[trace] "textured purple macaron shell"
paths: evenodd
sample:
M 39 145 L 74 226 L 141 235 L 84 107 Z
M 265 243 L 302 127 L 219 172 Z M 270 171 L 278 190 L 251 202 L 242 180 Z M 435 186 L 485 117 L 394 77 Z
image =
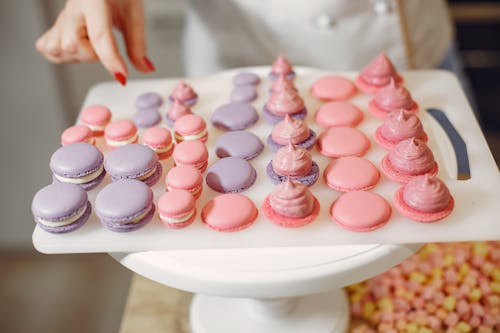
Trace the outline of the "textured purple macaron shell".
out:
M 35 195 L 32 202 L 32 212 L 36 222 L 43 230 L 53 233 L 63 233 L 75 230 L 83 225 L 87 221 L 91 211 L 91 206 L 86 193 L 82 188 L 74 184 L 62 183 L 54 183 L 39 190 Z M 37 220 L 40 218 L 50 221 L 55 222 L 61 221 L 69 218 L 75 215 L 75 214 L 84 207 L 86 207 L 84 214 L 77 220 L 70 224 L 58 227 L 48 227 Z
M 241 86 L 250 85 L 254 86 L 259 84 L 261 80 L 260 81 L 260 77 L 257 74 L 248 72 L 241 72 L 243 73 L 239 73 L 234 76 L 232 81 L 235 86 Z
M 135 102 L 135 106 L 138 110 L 149 109 L 158 109 L 163 103 L 162 96 L 157 93 L 152 92 L 148 92 L 142 94 L 138 96 Z
M 316 162 L 313 161 L 311 171 L 306 175 L 302 177 L 298 178 L 292 178 L 293 180 L 301 183 L 307 186 L 312 186 L 318 180 L 319 174 L 319 167 Z M 276 173 L 272 165 L 272 161 L 266 166 L 266 172 L 273 184 L 278 184 L 287 180 L 288 176 L 282 176 Z
M 138 178 L 150 172 L 155 168 L 156 168 L 155 172 L 150 176 L 142 181 L 150 186 L 154 185 L 157 182 L 161 175 L 162 167 L 158 159 L 158 155 L 150 148 L 144 145 L 138 144 L 129 144 L 118 148 L 108 153 L 107 158 L 104 164 L 106 170 L 111 176 L 113 181 Z
M 217 108 L 213 113 L 211 120 L 212 124 L 217 128 L 224 130 L 242 130 L 252 126 L 258 121 L 258 115 L 254 107 L 250 104 L 246 103 L 232 102 L 223 105 Z
M 263 108 L 262 115 L 263 119 L 269 124 L 274 125 L 281 121 L 286 117 L 282 116 L 279 116 L 270 112 L 266 106 L 265 104 Z M 307 114 L 307 109 L 305 108 L 297 113 L 291 114 L 290 113 L 290 117 L 297 119 L 303 120 L 306 118 Z
M 138 128 L 147 128 L 152 127 L 160 123 L 162 119 L 160 112 L 156 109 L 141 109 L 136 112 L 133 117 L 133 121 Z
M 253 185 L 256 179 L 256 172 L 252 165 L 244 159 L 236 157 L 227 157 L 219 160 L 209 167 L 207 171 L 206 180 L 207 185 L 217 192 L 224 193 L 235 193 L 243 191 Z
M 254 101 L 257 97 L 257 91 L 255 87 L 250 85 L 245 85 L 243 86 L 238 86 L 234 87 L 232 91 L 230 96 L 230 100 L 233 102 L 250 102 Z
M 310 149 L 314 148 L 314 146 L 316 142 L 316 137 L 317 139 L 316 133 L 312 130 L 310 130 L 310 136 L 304 141 L 295 145 L 295 146 L 310 150 Z M 272 135 L 273 134 L 270 134 L 267 139 L 267 143 L 270 150 L 274 152 L 285 146 L 281 145 L 273 140 Z
M 80 142 L 61 147 L 51 156 L 50 163 L 50 170 L 56 175 L 67 178 L 79 178 L 90 174 L 98 170 L 102 166 L 104 157 L 102 153 L 93 145 L 86 143 Z M 96 178 L 86 183 L 78 184 L 81 187 L 86 190 L 90 190 L 99 184 L 107 173 L 104 171 Z M 55 182 L 62 182 L 58 180 L 53 176 Z
M 97 196 L 95 202 L 95 210 L 103 225 L 107 228 L 113 231 L 123 232 L 136 230 L 149 222 L 153 216 L 155 211 L 155 207 L 153 201 L 153 192 L 147 185 L 140 181 L 136 180 L 125 180 L 109 184 L 100 191 Z M 129 221 L 146 214 L 140 221 L 134 223 Z
M 263 151 L 264 146 L 260 139 L 253 133 L 245 131 L 230 131 L 219 137 L 215 144 L 215 149 L 216 153 L 220 158 L 231 157 L 237 157 L 249 160 L 259 155 Z

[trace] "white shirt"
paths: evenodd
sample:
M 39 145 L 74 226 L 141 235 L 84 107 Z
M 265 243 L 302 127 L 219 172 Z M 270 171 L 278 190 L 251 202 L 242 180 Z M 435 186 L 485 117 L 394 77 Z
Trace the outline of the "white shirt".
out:
M 183 48 L 187 76 L 197 76 L 235 67 L 259 65 L 270 65 L 279 53 L 283 53 L 292 64 L 336 70 L 357 70 L 368 64 L 380 51 L 385 51 L 399 70 L 405 68 L 406 58 L 403 35 L 395 0 L 192 0 L 186 18 Z M 451 45 L 453 31 L 448 10 L 444 0 L 403 0 L 404 19 L 408 29 L 409 43 L 413 51 L 411 55 L 415 68 L 431 68 L 438 65 Z

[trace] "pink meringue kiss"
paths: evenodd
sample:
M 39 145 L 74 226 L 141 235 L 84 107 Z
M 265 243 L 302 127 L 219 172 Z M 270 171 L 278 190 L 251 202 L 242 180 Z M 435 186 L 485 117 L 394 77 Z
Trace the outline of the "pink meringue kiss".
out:
M 195 104 L 197 102 L 198 96 L 191 86 L 183 81 L 181 81 L 174 89 L 169 97 L 170 102 L 177 101 L 183 104 L 191 106 Z
M 389 178 L 397 182 L 405 184 L 408 183 L 411 178 L 415 176 L 426 174 L 433 176 L 437 174 L 438 166 L 435 160 L 432 152 L 424 142 L 414 138 L 410 138 L 400 142 L 383 157 L 381 167 L 382 172 Z
M 269 74 L 270 79 L 273 80 L 277 79 L 280 75 L 284 75 L 286 79 L 291 80 L 293 80 L 295 76 L 295 72 L 293 70 L 292 66 L 284 56 L 283 54 L 280 54 L 276 60 L 272 63 L 271 70 Z
M 403 82 L 403 78 L 398 74 L 394 66 L 384 52 L 381 52 L 376 58 L 361 71 L 356 80 L 356 84 L 361 91 L 370 94 L 374 93 L 381 88 L 389 84 L 391 78 L 393 78 L 397 84 L 401 84 Z
M 375 95 L 373 99 L 369 102 L 368 109 L 371 113 L 380 118 L 385 118 L 390 112 L 397 111 L 402 109 L 412 113 L 418 113 L 418 104 L 413 100 L 411 95 L 407 89 L 401 85 L 397 86 L 392 78 L 390 80 L 390 84 L 379 90 Z
M 408 183 L 400 188 L 395 194 L 393 200 L 395 206 L 398 211 L 405 216 L 413 220 L 421 222 L 434 222 L 442 219 L 446 217 L 452 212 L 454 205 L 454 200 L 444 182 L 436 177 L 424 175 L 413 177 Z
M 275 125 L 271 134 L 267 139 L 268 145 L 271 150 L 275 151 L 290 143 L 309 150 L 314 147 L 316 140 L 316 133 L 310 129 L 305 122 L 299 119 L 295 119 L 287 115 L 284 120 Z
M 174 101 L 168 110 L 166 116 L 166 120 L 167 124 L 169 127 L 173 127 L 175 123 L 175 121 L 183 116 L 187 115 L 192 114 L 192 112 L 189 106 L 182 103 L 176 100 L 174 100 Z
M 283 117 L 287 115 L 292 115 L 300 112 L 305 109 L 305 105 L 303 100 L 297 92 L 293 89 L 289 87 L 285 87 L 284 89 L 272 94 L 265 106 L 272 114 Z
M 427 135 L 424 131 L 422 124 L 417 116 L 410 112 L 403 110 L 391 112 L 385 119 L 383 124 L 376 129 L 374 137 L 376 142 L 385 149 L 390 150 L 400 141 L 414 137 L 426 143 L 428 139 Z
M 317 181 L 319 174 L 319 167 L 313 160 L 310 152 L 303 148 L 297 147 L 290 143 L 290 144 L 279 149 L 271 161 L 266 168 L 266 171 L 269 177 L 274 184 L 280 183 L 286 180 L 286 178 L 292 178 L 292 180 L 297 181 L 307 186 L 311 186 Z
M 273 223 L 283 227 L 300 227 L 310 223 L 318 216 L 320 205 L 318 201 L 304 184 L 293 182 L 289 177 L 286 181 L 278 185 L 272 193 L 266 197 L 262 205 L 262 211 L 267 219 Z

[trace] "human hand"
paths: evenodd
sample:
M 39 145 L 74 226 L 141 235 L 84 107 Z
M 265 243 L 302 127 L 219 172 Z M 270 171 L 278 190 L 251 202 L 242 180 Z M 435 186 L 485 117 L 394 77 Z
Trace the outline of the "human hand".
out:
M 52 27 L 41 36 L 36 42 L 36 48 L 45 58 L 54 63 L 58 64 L 66 62 L 93 62 L 100 60 L 102 64 L 122 85 L 126 84 L 128 69 L 119 51 L 111 28 L 115 27 L 122 32 L 125 42 L 128 57 L 134 66 L 141 72 L 150 72 L 156 69 L 147 56 L 144 29 L 144 12 L 141 0 L 68 0 Z

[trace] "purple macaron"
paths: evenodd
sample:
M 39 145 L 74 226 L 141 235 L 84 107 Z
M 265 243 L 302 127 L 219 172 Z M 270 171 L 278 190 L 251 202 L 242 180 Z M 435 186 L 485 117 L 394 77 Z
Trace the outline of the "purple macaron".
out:
M 159 162 L 158 156 L 150 147 L 140 144 L 129 144 L 118 148 L 108 153 L 104 166 L 106 170 L 110 175 L 113 181 L 120 181 L 130 179 L 136 179 L 141 181 L 149 186 L 153 186 L 160 178 L 162 171 L 162 166 Z
M 224 134 L 218 138 L 215 144 L 215 149 L 217 156 L 221 158 L 230 157 L 237 157 L 249 160 L 259 155 L 263 151 L 264 146 L 260 139 L 253 133 L 246 131 L 231 131 Z
M 219 160 L 209 167 L 207 171 L 206 180 L 207 185 L 214 190 L 221 193 L 235 193 L 243 191 L 247 189 L 255 183 L 256 177 L 256 171 L 251 164 L 244 159 L 236 157 L 227 157 Z
M 272 161 L 266 166 L 266 172 L 271 181 L 275 185 L 285 181 L 289 178 L 294 181 L 299 182 L 307 186 L 311 186 L 317 182 L 319 175 L 319 167 L 317 163 L 313 161 L 310 172 L 308 174 L 301 177 L 296 177 L 296 178 L 278 174 L 274 169 L 272 165 Z
M 118 182 L 114 182 L 104 187 L 98 194 L 95 201 L 95 210 L 103 225 L 109 230 L 119 232 L 127 232 L 135 230 L 143 226 L 149 222 L 153 216 L 155 211 L 155 206 L 153 202 L 153 192 L 147 185 L 140 181 L 131 179 Z
M 255 124 L 258 120 L 258 115 L 255 109 L 251 104 L 245 103 L 238 103 L 234 102 L 225 104 L 217 108 L 213 113 L 211 119 L 212 124 L 217 128 L 223 130 L 235 131 L 236 130 L 243 130 L 250 127 Z
M 257 97 L 257 89 L 253 86 L 249 85 L 246 85 L 242 86 L 238 86 L 234 87 L 230 95 L 230 100 L 233 102 L 250 102 L 254 101 Z
M 51 157 L 50 162 L 50 168 L 53 174 L 53 178 L 54 182 L 69 183 L 80 185 L 84 190 L 89 190 L 97 186 L 102 180 L 106 173 L 103 167 L 103 162 L 104 158 L 102 153 L 93 145 L 87 143 L 79 142 L 60 147 Z
M 140 110 L 151 109 L 157 109 L 163 104 L 163 100 L 161 96 L 157 93 L 153 92 L 148 92 L 140 95 L 136 98 L 135 105 L 136 109 Z
M 88 199 L 86 191 L 81 187 L 74 184 L 64 183 L 54 183 L 39 190 L 35 195 L 32 202 L 32 212 L 36 223 L 44 230 L 51 233 L 64 233 L 74 231 L 86 223 L 91 213 L 91 205 Z
M 260 77 L 257 74 L 249 72 L 243 72 L 239 73 L 234 76 L 232 81 L 235 86 L 244 86 L 248 85 L 255 86 L 259 84 L 261 80 L 260 81 Z
M 155 126 L 161 122 L 162 118 L 160 112 L 156 109 L 141 109 L 137 111 L 136 112 L 133 117 L 133 121 L 138 128 L 147 128 Z

